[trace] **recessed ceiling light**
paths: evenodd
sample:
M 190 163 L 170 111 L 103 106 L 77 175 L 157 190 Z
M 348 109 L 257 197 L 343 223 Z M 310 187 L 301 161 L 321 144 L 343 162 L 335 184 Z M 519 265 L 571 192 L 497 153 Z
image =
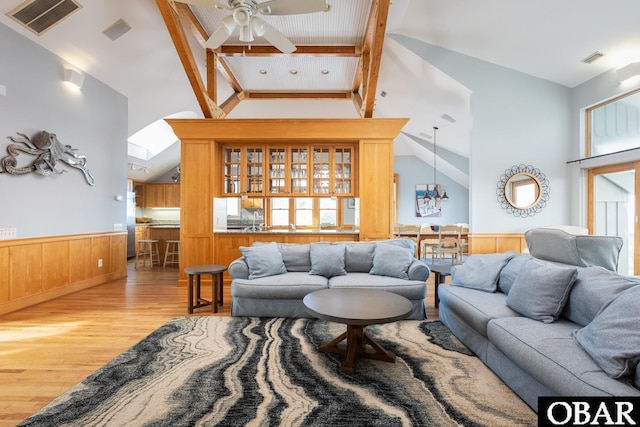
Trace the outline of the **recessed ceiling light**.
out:
M 325 75 L 329 74 L 329 70 L 325 69 L 324 69 L 320 72 L 324 75 Z
M 289 72 L 291 73 L 289 74 L 295 75 L 299 72 L 295 69 L 291 69 Z
M 259 73 L 264 75 L 267 74 L 267 70 L 263 69 L 262 69 L 258 71 L 260 72 Z

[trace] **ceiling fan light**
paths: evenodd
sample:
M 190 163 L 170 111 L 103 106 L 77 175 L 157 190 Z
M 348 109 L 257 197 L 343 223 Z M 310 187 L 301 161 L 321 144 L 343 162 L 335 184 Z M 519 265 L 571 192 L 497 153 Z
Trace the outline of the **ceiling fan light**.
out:
M 267 30 L 267 25 L 265 21 L 260 18 L 256 17 L 254 17 L 251 21 L 251 26 L 253 30 L 258 37 L 263 37 Z
M 243 6 L 238 6 L 233 12 L 233 18 L 236 23 L 241 26 L 248 26 L 251 22 L 252 13 L 247 7 Z
M 245 26 L 241 26 L 239 32 L 239 37 L 240 41 L 245 42 L 250 42 L 254 41 L 253 33 L 252 30 L 251 26 L 247 25 Z

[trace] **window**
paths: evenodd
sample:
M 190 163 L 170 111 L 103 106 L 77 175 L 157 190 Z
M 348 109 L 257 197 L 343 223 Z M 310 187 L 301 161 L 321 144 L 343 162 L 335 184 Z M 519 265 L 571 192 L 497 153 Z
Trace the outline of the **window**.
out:
M 587 110 L 587 137 L 586 158 L 618 152 L 640 147 L 640 111 L 640 89 L 636 91 L 595 106 Z
M 314 207 L 313 198 L 295 198 L 295 225 L 298 227 L 312 227 L 314 215 L 313 214 Z
M 337 199 L 325 198 L 321 198 L 319 201 L 319 221 L 320 225 L 337 225 Z
M 275 198 L 271 200 L 271 225 L 275 227 L 281 227 L 283 226 L 288 227 L 290 223 L 289 216 L 289 209 L 290 203 L 288 198 Z

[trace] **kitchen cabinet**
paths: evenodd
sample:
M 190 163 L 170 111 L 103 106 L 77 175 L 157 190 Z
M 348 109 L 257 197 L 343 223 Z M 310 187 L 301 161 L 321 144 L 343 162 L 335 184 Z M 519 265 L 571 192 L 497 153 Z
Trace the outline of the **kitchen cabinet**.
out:
M 357 195 L 356 174 L 355 145 L 336 145 L 329 144 L 320 146 L 303 145 L 227 146 L 223 147 L 223 183 L 222 196 L 267 196 L 271 197 L 284 196 L 288 197 L 323 196 L 337 195 L 351 197 Z
M 168 183 L 145 183 L 144 198 L 145 201 L 144 206 L 146 208 L 180 208 L 180 184 Z
M 138 182 L 133 182 L 133 187 L 135 194 L 135 203 L 136 207 L 143 208 L 145 207 L 144 193 L 145 185 L 144 183 Z
M 224 162 L 222 169 L 224 174 L 223 181 L 223 194 L 227 196 L 250 195 L 264 195 L 264 189 L 263 185 L 264 177 L 264 147 L 260 146 L 250 146 L 246 147 L 225 147 L 223 156 Z
M 311 194 L 319 196 L 333 195 L 348 196 L 353 196 L 356 194 L 355 177 L 355 171 L 354 148 L 349 146 L 314 146 L 312 149 L 312 183 Z

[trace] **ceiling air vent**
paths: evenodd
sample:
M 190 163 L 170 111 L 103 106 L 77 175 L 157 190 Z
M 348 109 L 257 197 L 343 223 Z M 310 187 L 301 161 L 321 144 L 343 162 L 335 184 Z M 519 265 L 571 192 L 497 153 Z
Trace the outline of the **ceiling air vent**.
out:
M 581 62 L 588 64 L 590 64 L 603 57 L 605 54 L 601 52 L 597 51 L 587 57 L 582 60 Z
M 82 7 L 73 0 L 28 0 L 6 14 L 8 16 L 26 27 L 38 35 L 40 35 Z
M 103 31 L 106 36 L 113 41 L 117 40 L 119 38 L 130 30 L 131 28 L 124 20 L 120 19 Z

